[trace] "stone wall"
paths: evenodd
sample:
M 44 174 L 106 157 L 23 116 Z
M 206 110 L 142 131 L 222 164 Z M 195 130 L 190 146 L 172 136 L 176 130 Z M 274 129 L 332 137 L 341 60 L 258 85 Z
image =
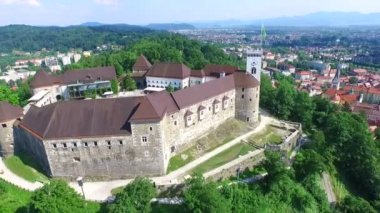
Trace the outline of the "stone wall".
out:
M 227 120 L 227 119 L 235 117 L 235 90 L 231 90 L 227 92 L 180 110 L 180 111 L 170 115 L 168 115 L 163 119 L 164 127 L 164 135 L 166 147 L 166 151 L 168 155 L 174 155 L 184 149 L 190 143 L 201 136 L 204 135 L 212 129 L 214 129 Z M 215 112 L 214 105 L 215 100 L 220 101 L 218 108 L 219 111 Z M 189 111 L 192 113 L 190 122 L 187 121 L 187 116 L 184 115 Z M 200 106 L 204 107 L 202 119 L 200 116 Z M 223 97 L 228 97 L 227 103 L 223 103 Z
M 13 132 L 13 125 L 15 121 L 16 120 L 11 120 L 9 121 L 8 121 L 0 123 L 0 156 L 3 157 L 7 157 L 11 155 L 13 155 L 14 151 L 13 145 L 14 147 Z
M 16 125 L 15 124 L 14 131 L 14 150 L 16 155 L 20 153 L 27 153 L 39 164 L 41 168 L 45 173 L 46 175 L 51 176 L 52 176 L 52 174 L 46 152 L 44 144 L 41 139 L 37 136 L 22 128 L 20 128 Z
M 259 120 L 259 99 L 260 89 L 261 88 L 258 87 L 254 88 L 236 88 L 236 115 L 235 115 L 237 119 L 247 122 L 252 126 L 254 126 Z

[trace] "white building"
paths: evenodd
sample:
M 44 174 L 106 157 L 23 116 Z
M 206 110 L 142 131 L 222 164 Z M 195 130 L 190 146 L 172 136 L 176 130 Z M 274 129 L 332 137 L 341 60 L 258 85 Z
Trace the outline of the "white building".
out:
M 74 63 L 76 63 L 81 59 L 81 55 L 79 54 L 74 54 L 73 57 Z
M 6 82 L 19 80 L 19 79 L 23 80 L 26 79 L 31 76 L 34 76 L 36 72 L 34 71 L 29 71 L 25 70 L 25 71 L 8 70 L 5 74 L 6 75 L 0 76 L 0 80 L 5 80 Z
M 61 58 L 62 62 L 62 63 L 64 66 L 72 64 L 71 63 L 71 58 L 68 56 L 64 56 Z
M 147 87 L 160 88 L 165 88 L 170 86 L 176 89 L 182 89 L 190 86 L 189 82 L 191 71 L 186 65 L 179 63 L 155 63 L 149 70 L 146 75 Z

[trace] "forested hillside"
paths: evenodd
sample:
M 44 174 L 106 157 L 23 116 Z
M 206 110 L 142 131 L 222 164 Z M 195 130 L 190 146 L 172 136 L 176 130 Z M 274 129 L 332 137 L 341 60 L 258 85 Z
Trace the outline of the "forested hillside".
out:
M 150 29 L 138 26 L 128 25 L 112 25 L 90 26 L 51 27 L 39 27 L 23 25 L 11 25 L 9 26 L 0 27 L 0 52 L 8 53 L 14 50 L 29 51 L 31 52 L 40 50 L 44 48 L 51 50 L 62 51 L 66 51 L 72 48 L 80 48 L 86 50 L 91 50 L 102 44 L 109 44 L 126 45 L 154 32 Z
M 134 43 L 127 48 L 123 49 L 123 50 L 110 53 L 105 53 L 82 59 L 78 64 L 74 64 L 66 68 L 73 69 L 89 67 L 108 66 L 112 65 L 116 67 L 119 76 L 122 72 L 131 71 L 133 65 L 139 55 L 144 54 L 151 63 L 160 62 L 181 62 L 193 69 L 201 69 L 207 64 L 211 63 L 216 64 L 243 65 L 239 59 L 228 56 L 220 49 L 212 45 L 202 43 L 198 41 L 188 39 L 181 35 L 165 33 L 162 33 L 144 38 Z

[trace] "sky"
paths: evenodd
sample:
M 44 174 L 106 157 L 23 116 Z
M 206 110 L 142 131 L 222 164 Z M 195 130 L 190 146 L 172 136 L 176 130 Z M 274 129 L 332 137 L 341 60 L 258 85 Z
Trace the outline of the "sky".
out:
M 63 26 L 80 24 L 85 22 L 120 23 L 142 25 L 150 23 L 195 22 L 201 22 L 221 20 L 254 20 L 287 16 L 296 16 L 323 11 L 340 11 L 370 13 L 380 12 L 380 0 L 0 0 L 0 25 L 18 24 L 39 25 L 54 25 Z

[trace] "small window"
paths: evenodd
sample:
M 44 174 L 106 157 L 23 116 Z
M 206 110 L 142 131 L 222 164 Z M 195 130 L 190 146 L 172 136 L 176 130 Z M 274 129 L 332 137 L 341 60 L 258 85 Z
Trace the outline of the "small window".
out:
M 191 121 L 191 116 L 187 116 L 187 120 L 190 121 Z
M 2 127 L 5 128 L 7 127 L 7 124 L 3 123 L 5 124 L 2 124 Z
M 66 148 L 67 148 L 67 144 L 65 143 L 63 143 L 63 147 Z
M 248 116 L 247 118 L 247 122 L 251 121 L 250 120 Z
M 144 154 L 145 157 L 149 157 L 149 151 L 145 151 Z
M 246 91 L 245 90 L 245 88 L 242 88 L 242 92 Z
M 244 95 L 240 96 L 243 98 L 241 99 L 244 99 Z
M 53 144 L 53 147 L 56 148 L 57 148 L 57 144 Z
M 119 144 L 122 145 L 123 145 L 123 141 L 121 140 L 119 140 Z
M 96 140 L 94 143 L 95 146 L 98 146 L 98 144 Z
M 249 99 L 250 103 L 252 100 L 253 99 Z
M 80 158 L 78 157 L 74 157 L 73 160 L 75 162 L 80 162 Z
M 87 147 L 88 147 L 88 143 L 86 142 L 84 142 L 84 146 Z
M 73 143 L 74 147 L 77 147 L 77 143 L 75 142 Z
M 209 107 L 209 111 L 211 111 L 211 107 Z
M 177 121 L 174 121 L 174 125 L 176 126 L 177 125 Z
M 153 131 L 153 127 L 149 127 L 149 130 L 152 131 Z
M 107 140 L 109 141 L 105 141 L 108 143 L 106 144 L 110 146 L 111 145 L 111 141 Z
M 142 136 L 141 140 L 143 141 L 141 142 L 147 142 L 148 140 L 146 136 Z

